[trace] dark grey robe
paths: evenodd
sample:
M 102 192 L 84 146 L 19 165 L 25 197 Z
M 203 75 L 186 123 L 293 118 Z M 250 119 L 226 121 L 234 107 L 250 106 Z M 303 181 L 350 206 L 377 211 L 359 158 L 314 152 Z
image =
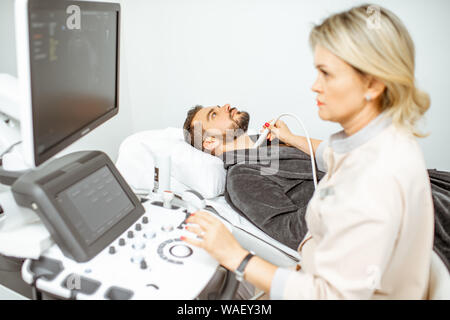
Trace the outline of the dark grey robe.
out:
M 240 150 L 224 153 L 221 157 L 227 170 L 227 177 L 225 193 L 226 200 L 234 209 L 260 229 L 275 239 L 295 250 L 307 232 L 307 228 L 305 220 L 305 215 L 308 203 L 314 193 L 314 187 L 310 156 L 296 148 L 284 146 L 272 143 L 272 145 L 264 145 L 256 149 Z M 324 173 L 317 170 L 317 176 L 319 180 L 323 177 Z M 251 139 L 257 139 L 253 135 Z

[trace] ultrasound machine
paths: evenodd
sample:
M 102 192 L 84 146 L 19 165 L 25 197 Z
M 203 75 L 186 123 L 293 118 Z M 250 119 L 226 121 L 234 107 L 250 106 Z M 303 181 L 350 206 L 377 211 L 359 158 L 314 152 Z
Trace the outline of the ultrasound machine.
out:
M 188 234 L 184 227 L 186 218 L 192 210 L 204 209 L 199 195 L 193 190 L 180 195 L 163 191 L 146 198 L 138 198 L 107 155 L 100 151 L 80 151 L 57 157 L 58 153 L 119 113 L 120 4 L 112 2 L 41 0 L 19 0 L 15 3 L 20 113 L 1 110 L 2 120 L 20 125 L 20 139 L 2 154 L 2 166 L 0 170 L 0 182 L 8 188 L 9 201 L 2 199 L 4 213 L 0 214 L 0 227 L 15 219 L 24 222 L 24 227 L 44 226 L 52 240 L 38 257 L 20 259 L 20 252 L 14 256 L 0 255 L 0 282 L 17 280 L 22 288 L 29 286 L 33 298 L 86 299 L 197 299 L 219 269 L 218 263 L 205 251 L 180 241 L 180 237 Z M 236 289 L 237 283 L 233 274 L 228 272 L 220 291 L 212 296 L 217 299 L 231 299 Z M 28 218 L 17 219 L 21 215 Z

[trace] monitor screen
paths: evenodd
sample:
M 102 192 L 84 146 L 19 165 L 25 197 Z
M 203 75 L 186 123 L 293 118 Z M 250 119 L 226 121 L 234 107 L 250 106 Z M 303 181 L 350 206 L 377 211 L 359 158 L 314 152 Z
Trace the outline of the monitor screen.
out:
M 125 216 L 135 209 L 135 207 L 125 192 L 108 167 L 104 166 L 95 172 L 84 178 L 67 189 L 57 194 L 56 199 L 64 212 L 71 212 L 69 218 L 82 236 L 86 244 L 90 245 L 117 223 Z
M 28 17 L 30 61 L 30 69 L 33 139 L 35 165 L 39 165 L 82 136 L 117 113 L 118 105 L 119 7 L 108 4 L 73 1 L 45 0 L 47 1 L 30 1 Z

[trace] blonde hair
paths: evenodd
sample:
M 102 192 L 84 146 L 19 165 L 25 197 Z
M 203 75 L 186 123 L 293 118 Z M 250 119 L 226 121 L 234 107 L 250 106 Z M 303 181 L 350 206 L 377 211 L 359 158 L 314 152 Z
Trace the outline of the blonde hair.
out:
M 312 29 L 309 40 L 312 49 L 319 45 L 325 48 L 346 62 L 362 74 L 371 75 L 384 83 L 386 88 L 381 98 L 381 107 L 392 119 L 394 124 L 404 127 L 417 137 L 426 137 L 416 127 L 418 121 L 430 107 L 430 98 L 428 94 L 418 89 L 415 84 L 415 51 L 414 44 L 407 29 L 397 16 L 390 11 L 379 6 L 366 4 L 331 16 Z

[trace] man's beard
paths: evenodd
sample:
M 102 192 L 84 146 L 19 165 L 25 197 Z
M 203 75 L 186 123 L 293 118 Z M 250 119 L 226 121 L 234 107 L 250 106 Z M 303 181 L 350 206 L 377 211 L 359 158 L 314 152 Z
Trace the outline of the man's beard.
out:
M 224 135 L 224 141 L 228 142 L 234 140 L 247 132 L 250 118 L 250 114 L 244 111 L 242 111 L 237 113 L 239 116 L 237 120 L 232 119 L 231 116 L 231 112 L 230 114 L 230 118 L 233 122 L 233 124 L 231 128 L 227 130 L 225 134 Z

